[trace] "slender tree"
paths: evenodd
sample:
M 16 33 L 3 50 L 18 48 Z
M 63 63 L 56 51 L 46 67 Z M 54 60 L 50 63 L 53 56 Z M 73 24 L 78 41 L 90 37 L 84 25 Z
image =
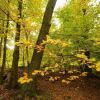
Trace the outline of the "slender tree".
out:
M 0 58 L 1 60 L 2 53 L 2 49 L 3 37 L 1 37 L 0 40 Z M 4 21 L 0 22 L 2 23 L 2 27 L 3 27 L 1 30 L 0 34 L 4 34 Z
M 42 25 L 40 30 L 39 35 L 37 40 L 36 45 L 34 49 L 34 52 L 32 56 L 31 62 L 28 67 L 29 69 L 29 76 L 31 76 L 32 70 L 35 69 L 39 69 L 41 64 L 42 59 L 45 47 L 45 44 L 42 44 L 45 39 L 46 42 L 46 37 L 49 33 L 49 31 L 51 24 L 50 24 L 54 8 L 57 0 L 49 0 L 47 5 L 46 10 L 44 14 Z M 34 75 L 33 80 L 33 81 L 30 85 L 30 90 L 31 88 L 30 92 L 31 90 L 34 96 L 35 95 L 37 94 L 37 79 Z M 43 49 L 39 51 L 37 47 L 38 46 L 39 46 Z
M 9 10 L 7 13 L 7 18 L 6 31 L 4 33 L 4 44 L 3 53 L 3 57 L 1 69 L 0 77 L 1 79 L 0 80 L 2 84 L 3 81 L 4 71 L 6 64 L 6 55 L 7 47 L 6 49 L 7 40 L 7 36 L 9 25 Z M 9 4 L 9 0 L 8 1 L 8 6 Z
M 2 49 L 2 40 L 3 40 L 1 36 L 0 43 L 0 58 L 1 60 L 1 55 L 2 51 L 1 53 Z
M 29 64 L 29 49 L 27 45 L 26 50 L 26 55 L 27 67 Z M 25 34 L 26 40 L 27 42 L 28 40 L 28 34 L 27 33 Z
M 56 2 L 58 1 L 56 0 L 49 0 L 47 5 L 46 10 L 44 14 L 42 25 L 40 30 L 38 38 L 34 49 L 31 61 L 30 66 L 29 64 L 30 68 L 29 66 L 30 69 L 30 70 L 35 69 L 39 69 L 41 64 L 42 59 L 45 47 L 45 44 L 43 44 L 44 39 L 46 42 L 46 36 L 49 35 L 49 31 L 50 29 L 52 16 Z M 40 51 L 38 48 L 39 46 L 41 49 Z
M 16 88 L 18 85 L 18 81 L 17 83 L 18 79 L 18 68 L 19 54 L 19 46 L 17 45 L 15 45 L 15 47 L 13 55 L 12 68 L 10 80 L 9 84 L 10 88 Z M 18 20 L 16 26 L 16 32 L 15 39 L 15 43 L 18 42 L 19 42 L 20 38 L 21 26 L 21 22 L 20 24 L 19 19 L 21 19 L 22 15 L 22 0 L 18 0 L 18 12 L 19 10 L 18 16 Z

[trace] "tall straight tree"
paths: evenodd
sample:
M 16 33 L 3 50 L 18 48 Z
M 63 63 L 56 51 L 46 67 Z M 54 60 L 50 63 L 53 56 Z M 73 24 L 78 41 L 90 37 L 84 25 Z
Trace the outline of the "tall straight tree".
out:
M 38 38 L 34 49 L 32 57 L 31 62 L 29 66 L 30 70 L 35 69 L 39 69 L 41 64 L 42 59 L 45 47 L 45 44 L 43 44 L 44 39 L 46 41 L 47 38 L 46 37 L 49 33 L 50 28 L 51 24 L 52 15 L 54 10 L 55 5 L 57 1 L 58 0 L 49 0 L 47 5 L 46 10 L 44 14 L 42 25 L 40 30 Z M 39 47 L 41 48 L 40 52 L 38 48 Z
M 3 38 L 1 36 L 0 41 L 0 60 L 1 58 L 1 52 L 2 54 L 1 50 L 2 52 L 2 44 L 3 40 L 2 42 Z M 1 63 L 1 62 L 0 61 L 0 63 Z M 1 65 L 0 64 L 0 66 L 1 66 Z
M 29 64 L 29 49 L 27 45 L 26 50 L 26 55 L 27 67 Z M 26 40 L 27 42 L 29 38 L 29 37 L 27 33 L 25 34 Z
M 19 54 L 19 46 L 17 45 L 15 45 L 15 47 L 13 55 L 12 68 L 10 80 L 10 83 L 9 81 L 10 88 L 16 88 L 18 85 L 18 81 L 17 83 L 18 79 L 18 68 Z M 16 32 L 15 39 L 15 43 L 18 42 L 19 42 L 20 38 L 21 27 L 21 23 L 19 21 L 22 17 L 22 5 L 23 1 L 22 0 L 18 0 L 18 20 L 16 24 Z
M 6 31 L 4 33 L 4 44 L 3 53 L 3 57 L 1 69 L 0 76 L 0 83 L 3 83 L 3 79 L 4 71 L 6 64 L 6 54 L 7 50 L 6 46 L 7 42 L 7 36 L 9 25 L 9 11 L 7 11 L 7 18 L 6 27 Z M 8 6 L 9 4 L 9 0 L 8 1 Z M 3 23 L 4 25 L 4 22 Z
M 2 49 L 3 37 L 0 37 L 0 58 L 1 60 L 2 53 Z M 4 21 L 0 22 L 2 23 L 2 30 L 1 28 L 0 34 L 4 34 Z M 0 64 L 0 66 L 1 66 L 1 65 Z

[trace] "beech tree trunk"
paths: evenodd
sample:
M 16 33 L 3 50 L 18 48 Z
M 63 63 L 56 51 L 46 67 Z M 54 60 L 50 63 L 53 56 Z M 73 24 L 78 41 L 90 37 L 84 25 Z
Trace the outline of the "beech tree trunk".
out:
M 18 84 L 17 80 L 18 82 L 18 68 L 19 54 L 19 46 L 15 45 L 15 47 L 13 55 L 12 67 L 10 80 L 9 87 L 12 88 L 17 88 Z M 19 22 L 17 22 L 16 26 L 16 30 L 15 43 L 18 42 L 19 42 L 20 38 L 21 27 L 21 23 Z M 18 10 L 19 12 L 18 16 L 18 20 L 21 19 L 22 15 L 22 0 L 18 0 Z
M 54 8 L 57 1 L 58 0 L 49 0 L 47 5 L 46 10 L 44 14 L 42 25 L 40 30 L 38 38 L 33 52 L 34 52 L 32 56 L 31 63 L 30 64 L 30 68 L 29 66 L 30 70 L 36 69 L 40 69 L 40 67 L 43 55 L 45 47 L 45 44 L 42 44 L 45 39 L 46 42 L 46 36 L 49 35 L 49 30 L 51 25 L 51 21 Z M 39 47 L 41 48 L 40 52 L 38 48 Z

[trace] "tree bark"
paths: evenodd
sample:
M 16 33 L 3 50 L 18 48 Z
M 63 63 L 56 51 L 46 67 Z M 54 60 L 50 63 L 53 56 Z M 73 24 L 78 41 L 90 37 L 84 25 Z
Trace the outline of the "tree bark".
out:
M 2 53 L 1 55 L 2 52 L 2 46 L 3 38 L 1 36 L 0 43 L 0 60 L 1 58 Z M 0 64 L 0 66 L 1 66 L 1 65 Z
M 22 55 L 23 53 L 22 57 L 23 65 L 22 65 L 24 69 L 25 67 L 25 58 L 24 47 L 22 50 Z
M 45 47 L 45 44 L 42 44 L 44 40 L 46 41 L 47 40 L 46 36 L 49 35 L 49 30 L 51 25 L 51 21 L 54 8 L 57 1 L 58 0 L 49 0 L 47 5 L 46 10 L 44 14 L 42 25 L 40 30 L 38 38 L 34 49 L 33 54 L 30 65 L 29 69 L 30 67 L 30 70 L 36 69 L 40 69 L 40 67 L 43 55 Z M 41 48 L 40 52 L 38 48 L 39 47 Z
M 29 67 L 29 49 L 27 45 L 26 50 L 26 57 L 27 65 L 25 66 Z M 26 40 L 27 42 L 28 40 L 28 34 L 27 33 L 25 34 Z
M 17 80 L 18 82 L 18 68 L 19 54 L 19 46 L 15 45 L 15 47 L 13 55 L 12 68 L 10 80 L 9 85 L 10 88 L 17 88 L 18 84 Z M 15 39 L 15 43 L 18 42 L 19 42 L 20 38 L 21 27 L 21 23 L 17 21 L 16 28 L 16 34 Z M 18 20 L 21 19 L 22 15 L 22 0 L 18 0 L 18 9 L 19 13 L 18 16 Z

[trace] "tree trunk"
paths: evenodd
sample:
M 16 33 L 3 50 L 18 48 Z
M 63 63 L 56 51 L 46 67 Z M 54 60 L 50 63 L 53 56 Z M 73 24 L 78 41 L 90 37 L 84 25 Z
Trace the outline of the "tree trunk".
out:
M 88 28 L 86 27 L 88 27 L 85 22 L 86 22 L 86 18 L 85 17 L 87 10 L 88 9 L 84 8 L 82 9 L 83 13 L 83 21 L 84 19 L 83 24 L 83 34 L 86 34 L 90 31 L 86 29 Z M 89 67 L 87 64 L 82 65 L 85 66 L 81 69 L 84 71 L 90 73 L 92 73 L 92 69 L 90 68 Z M 85 52 L 84 53 L 87 58 L 90 59 L 90 50 L 87 50 L 90 48 L 86 48 Z M 86 38 L 88 38 L 87 36 Z
M 51 24 L 50 24 L 54 8 L 57 0 L 49 0 L 47 5 L 46 10 L 44 14 L 42 25 L 40 30 L 38 38 L 33 52 L 34 52 L 32 56 L 31 63 L 30 63 L 28 68 L 30 69 L 28 69 L 29 75 L 30 76 L 32 77 L 32 74 L 31 76 L 33 69 L 40 69 L 41 61 L 42 61 L 43 53 L 45 48 L 45 44 L 42 44 L 45 39 L 46 42 L 46 37 L 49 33 L 49 31 Z M 30 86 L 32 90 L 30 90 L 34 93 L 32 94 L 35 95 L 37 94 L 37 79 L 34 75 L 32 83 L 31 82 Z M 41 46 L 42 50 L 41 49 L 38 53 L 38 49 L 37 46 Z
M 4 70 L 6 65 L 6 55 L 7 47 L 6 49 L 7 40 L 7 36 L 9 25 L 9 10 L 7 14 L 7 19 L 6 30 L 4 34 L 4 44 L 3 53 L 3 57 L 1 69 L 0 76 L 0 83 L 3 83 Z M 9 2 L 9 1 L 8 0 L 8 2 Z
M 86 55 L 89 60 L 90 58 L 90 52 L 91 51 L 87 50 L 85 51 L 85 55 Z
M 1 39 L 0 39 L 0 59 L 1 59 L 1 56 L 2 56 L 2 42 L 3 42 L 3 38 L 1 37 Z M 0 60 L 0 61 L 2 61 Z M 1 62 L 0 62 L 1 63 Z M 1 65 L 0 66 L 1 66 Z
M 27 45 L 26 50 L 26 56 L 27 66 L 26 64 L 27 68 L 29 65 L 29 49 Z M 25 37 L 26 37 L 26 41 L 28 41 L 28 34 L 26 32 Z
M 2 49 L 3 37 L 1 37 L 0 42 L 0 65 L 1 63 L 1 59 L 2 53 Z M 4 34 L 4 21 L 2 21 L 2 24 L 3 28 L 1 29 L 1 33 L 0 34 Z M 1 68 L 1 64 L 0 66 Z
M 24 69 L 25 65 L 25 58 L 24 47 L 22 50 L 23 55 L 22 56 L 23 65 L 22 65 Z
M 88 74 L 92 74 L 92 68 L 88 68 L 90 67 L 86 64 L 85 63 L 85 67 L 84 71 L 90 73 Z M 90 58 L 90 52 L 91 51 L 87 50 L 85 51 L 85 55 L 86 55 L 89 60 Z
M 43 55 L 45 47 L 45 44 L 42 44 L 45 39 L 46 42 L 46 37 L 49 33 L 49 28 L 50 30 L 52 16 L 55 5 L 57 1 L 58 0 L 49 0 L 47 5 L 46 10 L 44 15 L 42 24 L 39 34 L 35 47 L 33 52 L 34 52 L 32 56 L 31 62 L 30 65 L 30 70 L 36 69 L 40 69 L 40 67 Z M 38 48 L 39 47 L 41 48 L 40 52 Z
M 9 84 L 10 88 L 17 88 L 18 84 L 17 80 L 18 82 L 18 68 L 19 54 L 19 46 L 15 45 L 15 47 L 13 55 L 12 68 L 10 80 Z M 21 24 L 22 23 L 18 22 L 17 21 L 16 30 L 15 42 L 19 42 L 20 38 L 21 26 Z M 18 0 L 18 9 L 19 13 L 18 16 L 18 20 L 21 19 L 22 15 L 22 0 Z

